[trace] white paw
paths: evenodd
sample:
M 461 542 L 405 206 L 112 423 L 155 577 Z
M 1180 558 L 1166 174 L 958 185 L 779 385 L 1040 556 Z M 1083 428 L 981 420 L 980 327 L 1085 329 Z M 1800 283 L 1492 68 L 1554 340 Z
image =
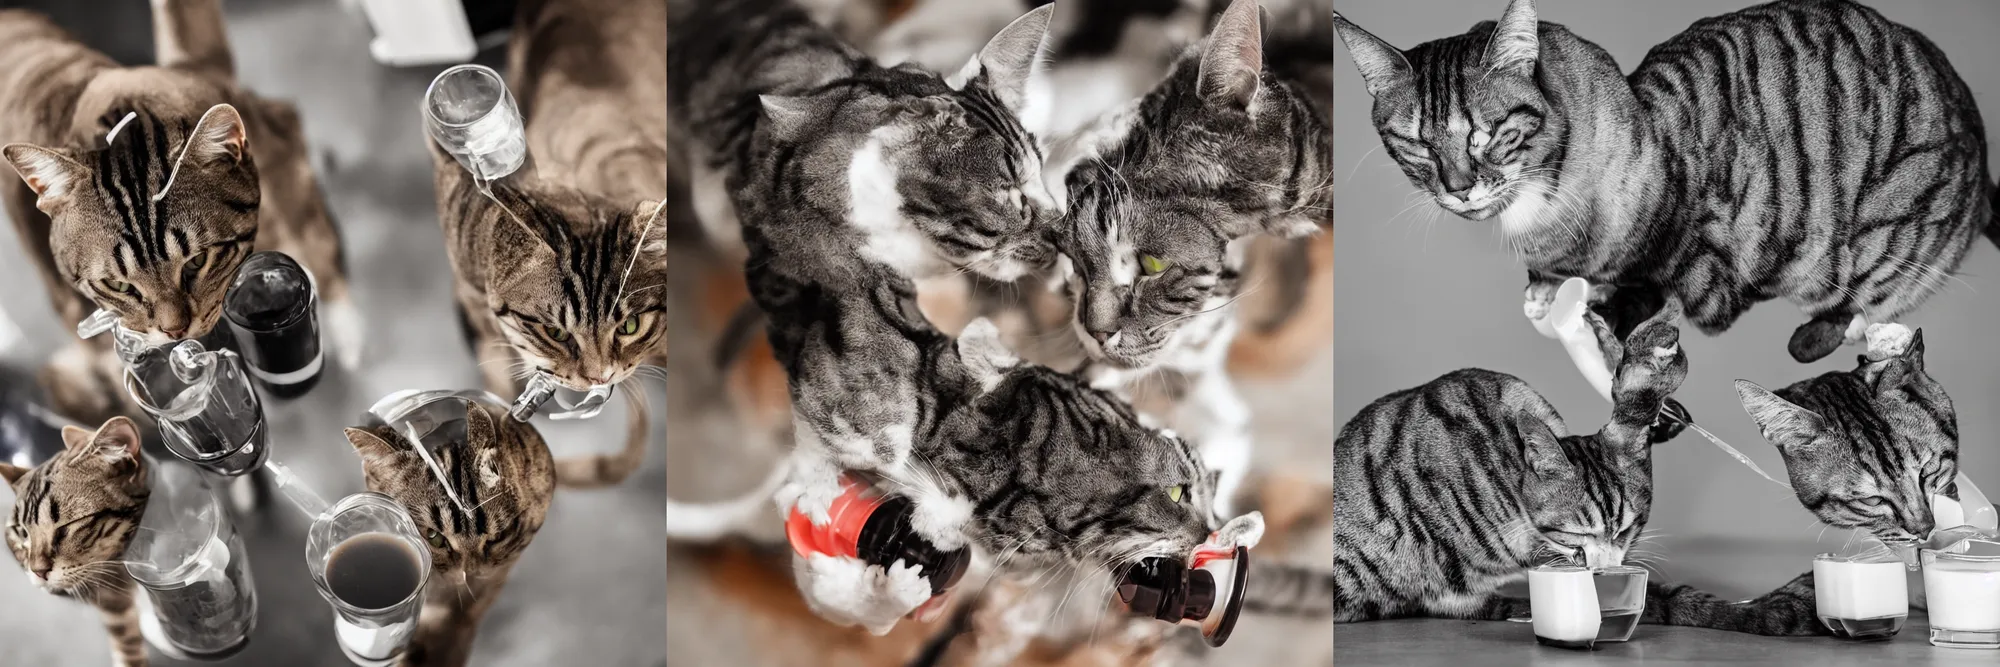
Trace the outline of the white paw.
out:
M 1868 324 L 1865 331 L 1867 347 L 1866 355 L 1873 362 L 1901 356 L 1907 352 L 1915 334 L 1911 329 L 1903 325 L 1895 323 Z
M 830 523 L 830 511 L 832 505 L 842 492 L 842 487 L 837 484 L 829 485 L 813 484 L 802 486 L 796 491 L 792 505 L 805 515 L 815 526 L 823 526 Z M 785 496 L 786 490 L 781 489 L 780 496 Z M 786 489 L 795 485 L 787 484 Z
M 1552 307 L 1556 291 L 1553 285 L 1530 285 L 1524 292 L 1524 314 L 1530 321 L 1540 321 L 1547 317 Z
M 888 568 L 870 565 L 858 559 L 813 555 L 805 559 L 801 584 L 809 605 L 815 613 L 838 625 L 863 627 L 876 636 L 885 635 L 904 617 L 914 611 L 931 597 L 929 582 L 922 578 L 920 569 L 899 561 Z
M 1254 511 L 1232 519 L 1221 528 L 1212 539 L 1214 543 L 1227 547 L 1241 546 L 1247 548 L 1254 548 L 1264 534 L 1265 526 L 1261 512 Z

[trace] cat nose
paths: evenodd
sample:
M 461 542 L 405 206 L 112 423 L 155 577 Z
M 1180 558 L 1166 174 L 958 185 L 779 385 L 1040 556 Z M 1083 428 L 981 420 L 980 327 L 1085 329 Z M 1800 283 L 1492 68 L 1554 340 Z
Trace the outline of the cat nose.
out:
M 1101 346 L 1107 345 L 1112 338 L 1116 335 L 1116 331 L 1111 331 L 1089 330 L 1089 335 Z
M 1468 186 L 1463 189 L 1448 190 L 1446 194 L 1456 198 L 1461 201 L 1467 201 L 1469 193 L 1472 188 Z
M 185 338 L 187 329 L 185 327 L 178 329 L 165 329 L 164 332 L 168 337 L 176 339 L 181 339 Z
M 52 565 L 38 565 L 31 567 L 32 571 L 39 581 L 47 581 L 52 570 Z

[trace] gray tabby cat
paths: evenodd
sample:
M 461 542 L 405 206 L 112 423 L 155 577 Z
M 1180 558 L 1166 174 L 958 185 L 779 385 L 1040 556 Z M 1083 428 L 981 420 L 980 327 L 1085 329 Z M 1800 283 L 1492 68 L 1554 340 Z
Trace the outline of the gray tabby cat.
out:
M 1768 441 L 1782 454 L 1796 497 L 1826 526 L 1864 529 L 1887 542 L 1927 539 L 1935 527 L 1931 498 L 1935 494 L 1957 499 L 1958 433 L 1953 404 L 1941 385 L 1924 372 L 1922 330 L 1912 331 L 1898 325 L 1874 325 L 1868 333 L 1868 353 L 1860 357 L 1855 370 L 1830 372 L 1771 392 L 1745 380 L 1736 380 L 1737 395 Z
M 1230 306 L 1239 295 L 1244 244 L 1263 232 L 1294 239 L 1313 233 L 1331 210 L 1331 137 L 1322 114 L 1301 87 L 1264 68 L 1262 36 L 1256 0 L 1235 0 L 1219 17 L 1205 44 L 1184 53 L 1156 89 L 1073 138 L 1066 157 L 1074 167 L 1063 178 L 1069 209 L 1067 218 L 1050 232 L 1053 240 L 1075 271 L 1068 284 L 1074 304 L 1073 328 L 1090 360 L 1099 387 L 1124 386 L 1146 372 L 1166 369 L 1192 380 L 1181 422 L 1213 468 L 1223 471 L 1222 498 L 1232 498 L 1249 461 L 1248 410 L 1230 384 L 1222 367 L 1238 323 Z
M 64 450 L 31 470 L 0 462 L 0 477 L 13 489 L 13 506 L 5 525 L 4 543 L 38 588 L 55 595 L 77 598 L 98 608 L 110 635 L 114 664 L 124 667 L 143 667 L 149 663 L 135 604 L 137 585 L 128 575 L 122 560 L 145 512 L 150 493 L 147 467 L 140 453 L 140 436 L 133 421 L 121 416 L 110 419 L 94 432 L 74 426 L 63 427 Z
M 1981 231 L 1996 238 L 1983 127 L 1973 96 L 1942 53 L 1926 38 L 1867 7 L 1841 0 L 1783 0 L 1700 21 L 1652 50 L 1628 77 L 1602 48 L 1555 24 L 1538 22 L 1531 0 L 1514 0 L 1498 23 L 1480 23 L 1466 33 L 1399 51 L 1340 17 L 1335 22 L 1374 98 L 1373 119 L 1387 149 L 1413 183 L 1447 210 L 1474 221 L 1494 218 L 1529 268 L 1525 312 L 1533 320 L 1546 313 L 1559 281 L 1578 275 L 1604 287 L 1592 299 L 1621 334 L 1668 298 L 1681 300 L 1692 324 L 1711 336 L 1728 329 L 1752 304 L 1780 296 L 1799 304 L 1811 319 L 1792 335 L 1788 351 L 1801 363 L 1821 359 L 1843 344 L 1859 342 L 1868 323 L 1892 322 L 1937 292 Z
M 313 175 L 297 111 L 288 104 L 259 98 L 238 86 L 217 0 L 160 0 L 152 2 L 159 66 L 124 68 L 80 43 L 39 14 L 20 10 L 0 11 L 0 142 L 20 181 L 0 186 L 0 201 L 39 271 L 60 319 L 71 326 L 98 307 L 119 314 L 122 324 L 157 343 L 208 335 L 220 318 L 223 296 L 236 268 L 253 250 L 272 249 L 291 255 L 312 272 L 327 310 L 324 323 L 345 367 L 358 366 L 362 325 L 347 292 L 340 239 Z M 92 340 L 58 354 L 42 375 L 57 409 L 69 417 L 94 424 L 117 412 L 138 413 L 126 403 L 108 340 Z
M 559 475 L 546 444 L 533 426 L 509 418 L 504 407 L 468 401 L 465 439 L 431 451 L 438 465 L 454 483 L 454 490 L 471 511 L 463 513 L 441 486 L 437 476 L 404 436 L 385 426 L 346 429 L 345 434 L 362 459 L 368 489 L 388 496 L 407 508 L 430 549 L 433 568 L 419 624 L 401 665 L 455 667 L 467 664 L 479 624 L 498 598 L 512 568 L 543 524 Z
M 1611 421 L 1597 434 L 1572 437 L 1550 403 L 1517 377 L 1480 369 L 1458 370 L 1419 387 L 1385 396 L 1364 408 L 1343 429 L 1335 445 L 1335 569 L 1332 583 L 1337 623 L 1417 616 L 1501 620 L 1527 612 L 1525 601 L 1497 595 L 1500 585 L 1518 580 L 1543 557 L 1555 556 L 1595 567 L 1620 564 L 1645 528 L 1652 498 L 1651 446 L 1660 440 L 1652 430 L 1671 393 L 1685 377 L 1687 364 L 1669 308 L 1621 342 L 1606 340 L 1617 361 Z M 1813 612 L 1810 573 L 1748 605 L 1730 605 L 1691 588 L 1652 585 L 1645 620 L 1766 634 L 1823 634 Z

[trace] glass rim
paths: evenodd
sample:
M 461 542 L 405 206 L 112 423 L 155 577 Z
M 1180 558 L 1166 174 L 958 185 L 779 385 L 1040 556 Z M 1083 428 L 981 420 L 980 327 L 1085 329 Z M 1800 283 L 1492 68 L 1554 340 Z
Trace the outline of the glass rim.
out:
M 1647 569 L 1622 564 L 1600 568 L 1587 568 L 1595 575 L 1615 574 L 1624 575 L 1630 575 L 1634 574 L 1643 575 L 1647 574 Z
M 426 118 L 443 126 L 455 129 L 467 128 L 487 118 L 498 109 L 509 94 L 504 77 L 495 70 L 483 65 L 468 63 L 451 67 L 438 74 L 427 87 L 422 100 L 422 106 Z M 499 84 L 501 94 L 495 97 L 489 105 L 470 120 L 460 123 L 456 123 L 437 117 L 431 96 L 436 92 L 438 84 L 447 78 L 465 71 L 469 71 L 487 78 Z
M 308 570 L 317 590 L 326 601 L 340 611 L 362 616 L 378 615 L 405 607 L 420 599 L 427 587 L 433 565 L 429 551 L 421 544 L 411 544 L 412 549 L 421 562 L 417 584 L 408 596 L 388 606 L 377 608 L 364 608 L 348 603 L 330 591 L 325 576 L 325 555 L 330 555 L 333 546 L 329 546 L 320 559 L 313 558 L 312 528 L 342 513 L 363 507 L 392 510 L 414 528 L 414 521 L 403 504 L 384 494 L 372 491 L 364 491 L 347 496 L 336 502 L 321 514 L 308 529 L 307 550 Z M 408 541 L 405 535 L 390 533 L 396 537 Z
M 1920 554 L 1933 560 L 1940 559 L 1957 561 L 1991 563 L 2000 563 L 2000 554 L 1988 555 L 1976 555 L 1955 553 L 1928 548 L 1920 549 Z
M 1830 552 L 1816 554 L 1813 560 L 1817 562 L 1836 562 L 1860 565 L 1895 565 L 1902 566 L 1907 565 L 1899 560 L 1879 560 L 1857 561 L 1858 556 L 1843 556 Z
M 240 265 L 237 274 L 231 278 L 229 293 L 224 296 L 223 316 L 232 327 L 252 333 L 276 333 L 290 328 L 302 321 L 309 315 L 316 312 L 319 300 L 316 283 L 311 271 L 288 256 L 276 251 L 260 251 L 253 254 Z M 263 269 L 296 270 L 305 277 L 308 287 L 307 298 L 302 307 L 295 309 L 284 322 L 261 328 L 242 321 L 230 306 L 230 297 L 235 294 L 235 289 L 245 278 L 244 269 Z M 251 263 L 261 260 L 270 266 L 251 267 Z

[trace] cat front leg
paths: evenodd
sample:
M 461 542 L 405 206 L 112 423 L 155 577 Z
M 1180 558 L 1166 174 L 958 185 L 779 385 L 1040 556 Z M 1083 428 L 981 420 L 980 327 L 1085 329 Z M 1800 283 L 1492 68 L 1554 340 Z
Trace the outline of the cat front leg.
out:
M 816 526 L 824 526 L 831 522 L 831 506 L 843 492 L 840 467 L 825 451 L 818 434 L 806 423 L 795 418 L 794 431 L 796 442 L 791 458 L 788 481 L 779 487 L 774 496 L 781 512 L 786 514 L 795 509 L 806 516 Z
M 1532 322 L 1540 321 L 1547 317 L 1552 307 L 1557 290 L 1561 282 L 1560 277 L 1530 271 L 1530 279 L 1524 294 L 1524 315 Z

